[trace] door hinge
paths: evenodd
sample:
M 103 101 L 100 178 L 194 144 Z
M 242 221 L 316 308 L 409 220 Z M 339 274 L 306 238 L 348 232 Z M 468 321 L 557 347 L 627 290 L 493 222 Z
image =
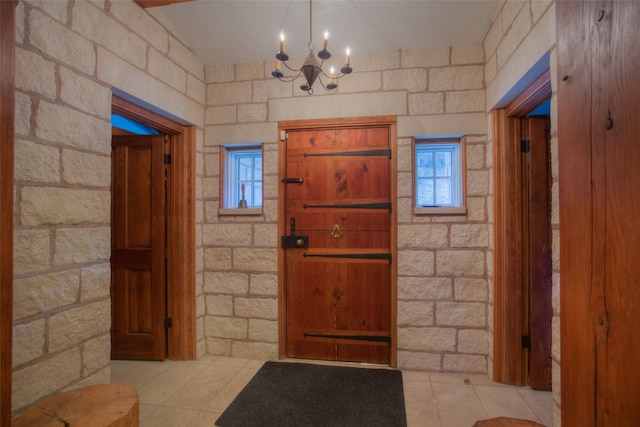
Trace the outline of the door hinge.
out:
M 528 336 L 522 336 L 521 339 L 521 347 L 524 348 L 530 349 L 531 347 L 531 338 Z
M 171 164 L 171 155 L 169 154 L 164 154 L 163 162 L 168 165 Z
M 526 153 L 528 153 L 530 150 L 530 139 L 524 139 L 526 140 L 521 140 L 521 152 Z
M 164 327 L 167 328 L 171 328 L 172 326 L 172 318 L 168 317 L 167 316 L 164 320 Z

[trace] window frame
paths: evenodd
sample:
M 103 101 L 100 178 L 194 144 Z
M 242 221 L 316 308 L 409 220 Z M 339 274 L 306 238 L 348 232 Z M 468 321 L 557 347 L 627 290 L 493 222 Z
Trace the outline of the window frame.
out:
M 241 144 L 226 144 L 220 146 L 219 202 L 218 215 L 261 215 L 263 210 L 264 202 L 264 143 L 243 143 Z M 236 194 L 235 191 L 229 189 L 230 182 L 235 179 L 230 175 L 238 169 L 229 166 L 233 155 L 243 151 L 259 151 L 261 165 L 262 175 L 260 180 L 262 188 L 261 205 L 255 207 L 241 208 L 237 206 L 231 206 L 227 207 L 228 202 Z
M 467 213 L 466 202 L 466 137 L 461 135 L 452 135 L 448 136 L 427 136 L 413 137 L 411 150 L 412 156 L 412 205 L 414 215 L 464 215 Z M 459 206 L 427 207 L 422 207 L 417 205 L 417 182 L 418 180 L 416 162 L 417 148 L 422 145 L 442 145 L 445 144 L 454 144 L 458 145 L 458 159 L 457 172 L 452 172 L 458 177 L 459 195 L 460 199 Z

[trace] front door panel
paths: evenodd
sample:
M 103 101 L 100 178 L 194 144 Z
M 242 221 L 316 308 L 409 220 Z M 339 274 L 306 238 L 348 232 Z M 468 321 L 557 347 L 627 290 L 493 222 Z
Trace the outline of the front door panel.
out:
M 286 248 L 287 355 L 291 357 L 389 364 L 390 332 L 390 221 L 391 215 L 389 130 L 385 127 L 308 130 L 287 133 L 287 168 L 286 201 L 287 235 L 307 236 L 308 247 Z

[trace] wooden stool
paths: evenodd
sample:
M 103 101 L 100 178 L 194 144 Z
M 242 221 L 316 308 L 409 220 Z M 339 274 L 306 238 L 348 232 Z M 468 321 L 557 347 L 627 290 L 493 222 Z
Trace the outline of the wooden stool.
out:
M 43 427 L 139 427 L 139 401 L 137 392 L 134 388 L 124 384 L 101 384 L 86 387 L 66 392 L 31 407 L 13 419 L 11 427 L 30 427 L 34 426 Z
M 544 427 L 543 425 L 536 422 L 531 421 L 512 418 L 503 417 L 495 418 L 477 421 L 472 427 Z

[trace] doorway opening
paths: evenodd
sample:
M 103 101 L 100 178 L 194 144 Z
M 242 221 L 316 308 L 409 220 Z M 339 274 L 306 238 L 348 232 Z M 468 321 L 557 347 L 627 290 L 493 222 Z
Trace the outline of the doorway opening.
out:
M 493 111 L 494 148 L 494 379 L 499 382 L 516 385 L 529 385 L 534 389 L 551 390 L 551 324 L 552 314 L 551 299 L 552 287 L 551 238 L 551 180 L 549 115 L 545 110 L 551 95 L 550 72 L 547 70 L 505 108 Z
M 196 358 L 195 259 L 195 128 L 176 122 L 122 98 L 112 96 L 112 113 L 158 132 L 153 136 L 117 136 L 133 133 L 114 127 L 113 176 L 112 203 L 115 207 L 112 220 L 112 235 L 128 245 L 132 251 L 112 251 L 112 327 L 118 320 L 125 323 L 125 331 L 131 339 L 115 357 L 119 358 L 191 360 Z M 114 297 L 114 281 L 119 274 L 129 289 Z M 148 338 L 146 344 L 136 344 L 135 335 L 149 335 L 149 331 L 161 336 L 162 342 Z M 133 226 L 132 220 L 149 222 L 148 234 Z M 150 234 L 156 236 L 154 242 L 161 242 L 156 248 L 145 250 L 142 243 L 151 241 Z M 127 196 L 131 202 L 129 211 L 120 209 L 122 198 Z M 141 306 L 129 303 L 133 300 L 146 301 L 147 305 Z M 148 173 L 134 165 L 132 159 L 147 168 Z M 130 262 L 126 268 L 120 268 L 118 262 Z M 154 273 L 147 266 L 154 264 Z M 123 142 L 117 142 L 118 138 L 124 138 Z

